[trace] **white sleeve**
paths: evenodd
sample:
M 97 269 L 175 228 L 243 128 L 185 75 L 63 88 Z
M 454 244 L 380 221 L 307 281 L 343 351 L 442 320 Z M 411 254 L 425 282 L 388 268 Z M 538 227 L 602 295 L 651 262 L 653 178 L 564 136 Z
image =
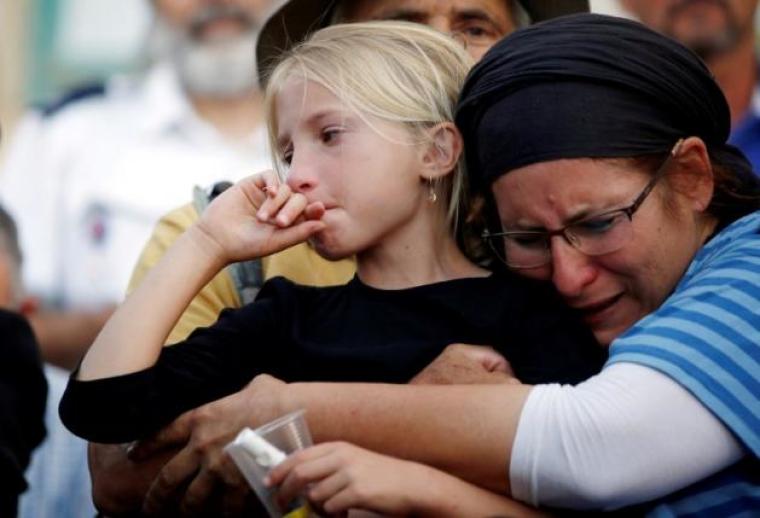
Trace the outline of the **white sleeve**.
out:
M 658 498 L 700 480 L 740 459 L 744 453 L 738 441 L 713 414 L 676 381 L 653 369 L 630 363 L 617 363 L 605 368 L 600 374 L 576 386 L 541 385 L 532 390 L 522 411 L 511 455 L 510 480 L 513 497 L 532 504 L 581 509 L 613 509 Z
M 60 260 L 59 241 L 65 238 L 61 223 L 62 219 L 60 197 L 62 186 L 61 157 L 51 152 L 48 123 L 39 112 L 29 111 L 17 127 L 10 142 L 0 176 L 0 201 L 16 222 L 23 258 L 22 270 L 26 288 L 32 293 L 46 298 L 55 296 L 59 285 L 57 266 Z

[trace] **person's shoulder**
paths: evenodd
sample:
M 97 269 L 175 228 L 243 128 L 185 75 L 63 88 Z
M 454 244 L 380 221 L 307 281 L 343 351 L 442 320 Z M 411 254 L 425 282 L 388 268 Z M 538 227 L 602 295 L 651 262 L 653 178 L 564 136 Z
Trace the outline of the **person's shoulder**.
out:
M 32 333 L 30 325 L 24 317 L 20 314 L 2 309 L 0 309 L 0 332 L 4 338 L 15 336 L 28 336 Z
M 89 139 L 98 138 L 127 130 L 143 117 L 150 114 L 142 113 L 138 106 L 144 103 L 146 83 L 144 76 L 125 76 L 115 75 L 105 81 L 87 83 L 71 89 L 50 102 L 38 107 L 42 122 L 48 133 L 54 136 L 73 138 L 77 136 L 76 132 L 89 130 L 95 132 L 84 136 Z
M 760 272 L 760 265 L 757 264 L 757 260 L 760 256 L 760 211 L 756 211 L 739 219 L 728 225 L 712 237 L 698 252 L 684 277 L 684 281 L 689 281 L 695 278 L 702 278 L 706 274 L 727 268 L 738 268 L 744 270 Z M 748 260 L 755 257 L 755 261 Z
M 189 202 L 181 206 L 175 208 L 164 214 L 157 223 L 155 228 L 155 232 L 163 232 L 168 229 L 172 229 L 180 233 L 185 231 L 194 223 L 198 220 L 198 212 L 193 203 Z
M 41 362 L 39 352 L 33 332 L 28 322 L 22 315 L 5 310 L 0 309 L 0 334 L 3 338 L 3 365 L 19 367 L 17 366 L 29 364 L 39 366 Z
M 103 82 L 94 82 L 81 85 L 72 89 L 50 102 L 41 106 L 39 110 L 43 118 L 50 119 L 68 111 L 70 109 L 76 109 L 102 101 L 105 97 L 106 91 L 106 84 Z

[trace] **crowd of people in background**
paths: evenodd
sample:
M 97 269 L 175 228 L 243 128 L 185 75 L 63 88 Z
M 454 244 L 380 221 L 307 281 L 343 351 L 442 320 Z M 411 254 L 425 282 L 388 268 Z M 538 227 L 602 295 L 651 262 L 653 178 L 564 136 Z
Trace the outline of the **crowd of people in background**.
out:
M 0 471 L 11 483 L 0 499 L 0 515 L 28 517 L 252 513 L 251 490 L 221 450 L 243 426 L 255 426 L 302 407 L 319 446 L 294 455 L 271 473 L 284 505 L 300 493 L 329 514 L 357 509 L 388 515 L 475 516 L 601 511 L 658 516 L 747 516 L 760 509 L 760 215 L 760 90 L 755 22 L 757 0 L 619 0 L 634 21 L 589 14 L 586 0 L 153 0 L 154 21 L 147 46 L 151 65 L 141 74 L 72 92 L 46 108 L 28 111 L 12 137 L 3 136 L 7 157 L 0 174 L 0 318 L 9 354 L 1 372 Z

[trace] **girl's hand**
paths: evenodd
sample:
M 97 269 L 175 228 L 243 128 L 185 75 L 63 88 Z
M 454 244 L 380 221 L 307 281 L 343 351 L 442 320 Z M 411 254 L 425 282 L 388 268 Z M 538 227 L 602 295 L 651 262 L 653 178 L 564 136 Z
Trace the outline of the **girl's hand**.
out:
M 405 515 L 413 513 L 413 488 L 425 476 L 416 472 L 420 465 L 369 451 L 344 442 L 333 442 L 320 444 L 294 453 L 271 471 L 267 481 L 270 487 L 279 486 L 278 501 L 284 509 L 289 502 L 300 494 L 304 494 L 312 504 L 330 514 L 340 514 L 352 509 L 361 509 L 389 515 Z
M 324 223 L 319 221 L 324 213 L 324 207 L 320 202 L 310 203 L 301 193 L 293 193 L 287 185 L 280 183 L 274 171 L 268 171 L 245 178 L 225 191 L 208 206 L 195 226 L 218 248 L 217 253 L 227 262 L 241 261 L 269 255 L 304 241 L 324 228 Z

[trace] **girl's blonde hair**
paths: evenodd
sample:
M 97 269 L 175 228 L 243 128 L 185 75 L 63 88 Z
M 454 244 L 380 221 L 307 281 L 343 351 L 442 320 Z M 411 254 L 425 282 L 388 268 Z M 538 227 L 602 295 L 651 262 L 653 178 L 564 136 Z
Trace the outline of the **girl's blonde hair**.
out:
M 284 168 L 277 146 L 278 123 L 274 108 L 274 99 L 289 79 L 295 77 L 320 84 L 352 109 L 372 127 L 372 118 L 405 125 L 412 135 L 412 145 L 428 142 L 430 135 L 426 130 L 439 123 L 453 121 L 455 108 L 460 89 L 473 62 L 462 46 L 448 36 L 421 24 L 393 21 L 376 21 L 363 23 L 338 24 L 317 31 L 307 40 L 288 51 L 268 77 L 264 103 L 271 149 L 276 167 L 281 173 Z M 460 213 L 465 215 L 464 166 L 461 157 L 455 169 L 435 186 L 448 204 L 448 218 L 454 230 Z

